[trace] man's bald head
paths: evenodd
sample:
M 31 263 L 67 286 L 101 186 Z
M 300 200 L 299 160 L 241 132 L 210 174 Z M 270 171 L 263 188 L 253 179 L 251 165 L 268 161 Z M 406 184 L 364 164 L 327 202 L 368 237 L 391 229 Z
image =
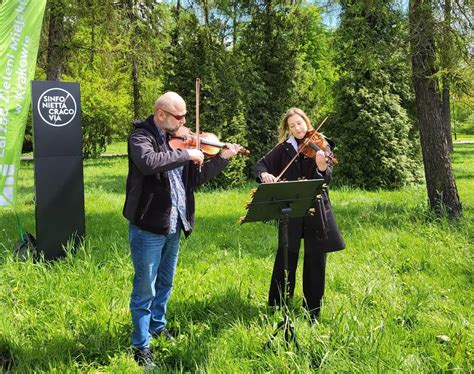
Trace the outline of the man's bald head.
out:
M 156 113 L 157 110 L 161 109 L 165 111 L 170 112 L 174 114 L 186 114 L 186 105 L 184 99 L 178 94 L 176 92 L 168 91 L 162 95 L 157 99 L 155 103 L 154 112 Z
M 184 99 L 180 95 L 175 92 L 168 91 L 159 97 L 155 103 L 154 114 L 154 121 L 157 126 L 169 133 L 174 134 L 179 128 L 185 124 L 186 106 Z

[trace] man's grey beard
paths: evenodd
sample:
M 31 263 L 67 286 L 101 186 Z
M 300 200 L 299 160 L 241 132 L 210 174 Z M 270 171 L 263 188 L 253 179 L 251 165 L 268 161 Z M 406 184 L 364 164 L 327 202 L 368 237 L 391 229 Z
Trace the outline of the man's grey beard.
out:
M 172 135 L 173 135 L 178 131 L 179 127 L 175 127 L 171 124 L 168 122 L 164 122 L 161 127 L 167 132 Z

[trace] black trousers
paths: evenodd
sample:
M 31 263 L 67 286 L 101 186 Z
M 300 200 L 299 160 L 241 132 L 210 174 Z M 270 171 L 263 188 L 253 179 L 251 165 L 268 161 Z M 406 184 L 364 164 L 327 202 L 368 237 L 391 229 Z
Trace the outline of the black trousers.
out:
M 318 315 L 321 307 L 322 298 L 324 294 L 325 284 L 326 254 L 319 251 L 314 248 L 313 240 L 308 238 L 304 240 L 303 290 L 304 298 L 303 306 L 312 314 Z M 268 301 L 270 306 L 278 306 L 283 304 L 285 274 L 284 270 L 284 254 L 282 244 L 282 231 L 280 226 L 279 235 L 279 244 L 272 275 Z M 290 298 L 293 296 L 295 287 L 295 278 L 299 254 L 299 249 L 302 236 L 302 228 L 291 224 L 290 219 L 289 232 L 288 265 L 288 294 Z

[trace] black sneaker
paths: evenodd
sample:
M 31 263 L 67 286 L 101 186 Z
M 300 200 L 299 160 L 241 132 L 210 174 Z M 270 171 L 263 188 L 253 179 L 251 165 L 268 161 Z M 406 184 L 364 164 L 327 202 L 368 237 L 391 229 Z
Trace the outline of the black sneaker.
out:
M 166 340 L 170 341 L 174 341 L 175 339 L 175 338 L 170 332 L 167 328 L 165 328 L 157 332 L 153 332 L 152 334 L 152 338 L 157 338 L 162 337 Z
M 152 354 L 150 348 L 144 348 L 140 349 L 135 347 L 134 352 L 134 358 L 136 362 L 146 370 L 157 367 L 153 359 Z

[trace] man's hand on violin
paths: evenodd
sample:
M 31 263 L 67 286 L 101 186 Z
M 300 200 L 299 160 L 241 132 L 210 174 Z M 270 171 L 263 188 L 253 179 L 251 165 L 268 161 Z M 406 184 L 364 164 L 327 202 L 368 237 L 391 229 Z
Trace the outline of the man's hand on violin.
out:
M 240 151 L 241 147 L 240 145 L 229 143 L 225 143 L 225 148 L 221 151 L 220 156 L 225 159 L 227 159 L 236 155 Z
M 276 183 L 277 181 L 276 177 L 273 175 L 267 172 L 264 172 L 260 174 L 260 178 L 263 183 Z
M 189 159 L 195 163 L 201 166 L 204 160 L 204 155 L 200 150 L 193 148 L 189 148 L 185 150 L 187 151 L 189 155 Z
M 320 150 L 316 152 L 316 161 L 317 167 L 319 171 L 324 172 L 326 171 L 327 167 L 326 155 L 325 155 L 324 151 Z

